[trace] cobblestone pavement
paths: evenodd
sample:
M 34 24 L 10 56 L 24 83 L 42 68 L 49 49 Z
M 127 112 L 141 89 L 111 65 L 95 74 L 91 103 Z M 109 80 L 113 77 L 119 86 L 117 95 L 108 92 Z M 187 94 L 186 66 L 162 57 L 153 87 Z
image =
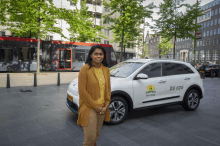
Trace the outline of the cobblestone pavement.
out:
M 181 106 L 174 106 L 162 108 L 139 111 L 137 111 L 129 115 L 127 119 L 120 125 L 110 125 L 104 124 L 98 142 L 98 146 L 216 146 L 220 145 L 220 108 L 220 78 L 206 78 L 204 81 L 205 95 L 196 111 L 190 112 L 185 111 Z M 66 92 L 68 85 L 62 85 L 60 86 L 50 86 L 24 87 L 0 88 L 0 146 L 82 146 L 83 140 L 83 133 L 77 124 L 77 115 L 70 111 L 65 105 L 66 97 Z M 30 90 L 33 92 L 22 92 L 20 91 Z

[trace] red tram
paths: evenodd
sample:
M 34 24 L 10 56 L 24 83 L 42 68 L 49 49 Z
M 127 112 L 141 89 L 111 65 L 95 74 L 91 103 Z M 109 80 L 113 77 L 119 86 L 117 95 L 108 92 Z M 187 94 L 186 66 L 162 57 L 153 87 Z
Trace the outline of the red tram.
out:
M 41 41 L 40 52 L 40 70 L 45 71 L 79 71 L 83 65 L 84 65 L 90 49 L 94 45 L 98 45 L 95 43 L 84 43 L 78 42 L 56 41 Z M 24 71 L 36 71 L 37 65 L 37 39 L 24 38 L 12 37 L 0 37 L 0 71 L 13 71 L 17 72 Z M 106 52 L 107 60 L 110 68 L 114 65 L 117 64 L 117 60 L 112 45 L 104 44 L 97 44 L 103 46 Z

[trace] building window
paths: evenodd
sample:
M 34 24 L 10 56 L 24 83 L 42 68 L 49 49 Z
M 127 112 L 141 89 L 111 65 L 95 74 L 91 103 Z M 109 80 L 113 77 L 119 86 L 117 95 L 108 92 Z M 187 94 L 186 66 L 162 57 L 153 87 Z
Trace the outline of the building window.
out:
M 104 29 L 104 33 L 108 35 L 109 35 L 109 30 L 108 29 Z
M 209 43 L 209 45 L 212 45 L 212 40 L 210 40 Z
M 210 23 L 210 21 L 207 22 L 207 27 L 209 27 Z
M 199 24 L 202 26 L 201 29 L 203 29 L 203 24 L 204 23 Z
M 200 62 L 204 62 L 204 50 L 201 50 L 200 53 L 199 58 Z
M 105 9 L 105 12 L 110 12 L 110 8 L 106 8 L 108 9 Z
M 206 31 L 203 32 L 203 37 L 206 37 Z
M 214 16 L 214 10 L 212 10 L 212 16 Z
M 219 50 L 215 49 L 213 51 L 213 61 L 217 62 L 218 58 L 218 51 Z
M 214 35 L 216 35 L 216 29 L 214 29 Z
M 218 28 L 218 34 L 220 34 L 220 28 Z
M 214 35 L 213 34 L 213 30 L 210 30 L 210 36 Z
M 206 22 L 204 22 L 204 28 L 206 28 Z
M 215 15 L 219 14 L 218 13 L 218 9 L 215 9 Z
M 199 47 L 199 41 L 197 41 L 197 47 Z
M 105 21 L 106 24 L 110 24 L 110 21 L 108 17 Z
M 209 50 L 206 50 L 206 61 L 210 61 L 210 59 L 211 55 Z
M 53 40 L 53 36 L 51 36 L 47 35 L 45 40 Z
M 207 32 L 207 38 L 209 35 L 209 29 Z
M 218 20 L 218 24 L 220 24 L 220 17 Z
M 211 20 L 211 26 L 213 26 L 213 20 Z
M 217 19 L 215 19 L 214 25 L 217 25 Z
M 71 1 L 70 1 L 70 5 L 75 6 L 77 5 L 73 2 Z
M 205 46 L 206 41 L 204 39 L 203 42 L 203 46 Z
M 215 45 L 217 41 L 217 39 L 213 39 L 213 45 Z
M 109 41 L 108 40 L 104 40 L 104 44 L 109 44 Z
M 5 36 L 5 31 L 0 31 L 0 36 Z
M 209 44 L 209 40 L 206 41 L 206 46 L 210 45 Z
M 200 46 L 202 46 L 202 41 L 200 41 Z

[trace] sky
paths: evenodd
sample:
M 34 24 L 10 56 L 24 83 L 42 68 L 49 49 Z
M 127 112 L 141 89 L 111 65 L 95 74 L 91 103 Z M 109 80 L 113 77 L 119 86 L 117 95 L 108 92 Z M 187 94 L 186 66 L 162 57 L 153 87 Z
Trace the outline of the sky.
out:
M 146 6 L 151 3 L 154 3 L 154 5 L 159 6 L 159 4 L 163 2 L 163 0 L 145 0 L 143 3 L 144 6 Z M 198 1 L 196 0 L 185 0 L 185 3 L 187 3 L 191 5 L 196 3 Z M 201 0 L 201 6 L 202 6 L 208 3 L 214 1 L 212 0 Z M 153 12 L 154 10 L 154 14 L 152 15 L 153 19 L 157 19 L 159 18 L 157 14 L 155 13 L 158 12 L 158 9 L 154 9 Z M 145 29 L 145 34 L 146 34 L 148 30 L 150 34 L 153 34 L 153 32 L 150 28 L 146 26 Z M 155 24 L 150 20 L 152 19 L 145 19 L 145 22 L 147 22 L 151 25 Z M 143 28 L 143 25 L 140 27 Z

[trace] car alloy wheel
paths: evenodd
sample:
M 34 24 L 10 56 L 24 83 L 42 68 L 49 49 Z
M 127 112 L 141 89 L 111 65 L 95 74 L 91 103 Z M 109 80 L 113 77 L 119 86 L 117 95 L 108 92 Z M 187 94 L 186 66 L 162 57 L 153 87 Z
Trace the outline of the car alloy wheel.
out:
M 185 95 L 183 107 L 185 110 L 191 111 L 195 110 L 198 106 L 200 102 L 200 98 L 199 93 L 195 90 L 194 89 L 189 91 L 188 91 L 186 95 Z
M 115 99 L 114 97 L 109 105 L 110 115 L 110 122 L 108 123 L 113 124 L 118 124 L 122 122 L 125 118 L 128 112 L 128 108 L 127 103 L 122 97 L 115 97 Z

